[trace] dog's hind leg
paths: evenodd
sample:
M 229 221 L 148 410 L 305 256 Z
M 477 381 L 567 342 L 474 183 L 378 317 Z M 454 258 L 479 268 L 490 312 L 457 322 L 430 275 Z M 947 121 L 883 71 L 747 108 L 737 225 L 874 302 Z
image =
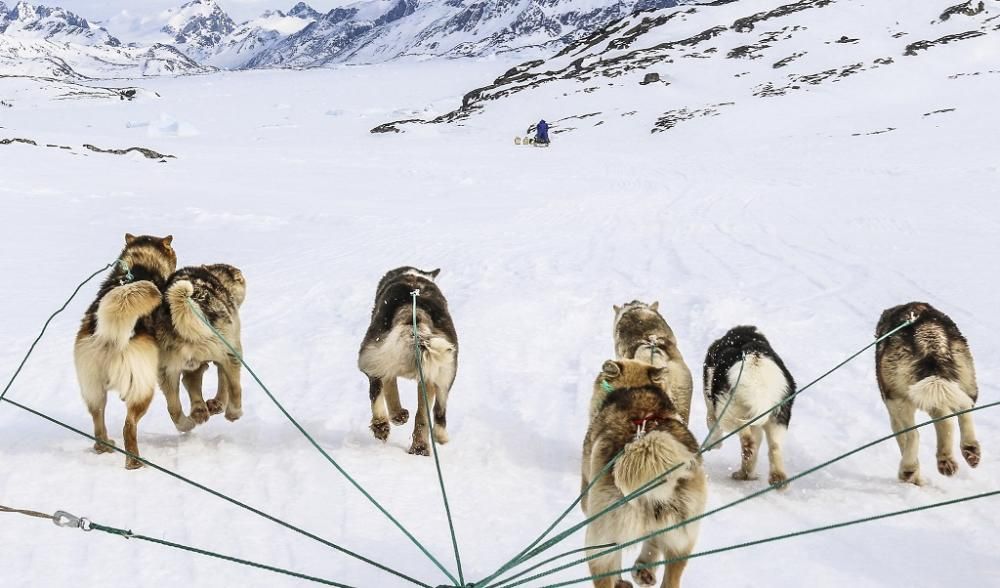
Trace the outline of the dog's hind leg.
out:
M 375 438 L 383 442 L 388 439 L 390 428 L 383 391 L 384 389 L 382 379 L 368 375 L 370 387 L 370 396 L 372 416 L 370 428 Z
M 970 467 L 974 468 L 978 466 L 981 458 L 981 448 L 976 436 L 973 418 L 970 412 L 957 416 L 960 430 L 960 439 L 961 449 L 963 457 Z
M 591 575 L 595 576 L 609 573 L 621 568 L 621 551 L 618 550 L 601 557 L 589 560 L 588 564 Z M 613 514 L 591 523 L 587 528 L 586 545 L 591 546 L 618 542 L 614 540 L 608 540 L 606 533 L 602 532 L 603 528 L 614 523 L 607 520 L 615 518 Z M 632 588 L 632 583 L 625 580 L 620 577 L 606 577 L 593 580 L 595 588 Z
M 98 384 L 89 383 L 84 386 L 82 394 L 86 405 L 92 417 L 94 428 L 94 437 L 100 441 L 94 443 L 94 450 L 98 453 L 107 453 L 115 451 L 109 446 L 114 446 L 115 442 L 109 438 L 106 426 L 105 416 L 105 412 L 107 397 L 107 392 L 103 387 Z
M 221 414 L 227 407 L 229 400 L 229 394 L 228 383 L 225 376 L 225 372 L 217 361 L 214 364 L 216 368 L 217 376 L 217 389 L 215 397 L 206 401 L 206 404 L 211 415 Z
M 759 455 L 759 450 L 763 436 L 763 428 L 756 426 L 749 426 L 741 431 L 739 435 L 741 443 L 741 469 L 732 474 L 733 479 L 740 480 L 756 480 L 754 473 Z
M 785 434 L 787 430 L 785 426 L 775 422 L 769 417 L 763 426 L 767 439 L 769 463 L 769 475 L 768 482 L 772 485 L 778 485 L 778 490 L 785 490 L 788 486 L 783 483 L 787 480 L 787 476 L 783 462 L 783 442 Z
M 920 485 L 922 484 L 919 472 L 919 433 L 915 429 L 896 436 L 901 452 L 901 459 L 898 476 L 901 481 Z M 886 405 L 889 411 L 891 427 L 894 433 L 915 426 L 915 407 L 907 401 L 899 400 L 887 400 Z
M 230 355 L 226 357 L 226 360 L 218 364 L 221 373 L 220 380 L 224 379 L 227 396 L 227 400 L 225 408 L 225 417 L 230 423 L 237 420 L 243 416 L 242 401 L 241 372 L 242 364 L 238 358 Z M 242 347 L 236 348 L 242 358 Z
M 680 580 L 689 560 L 683 560 L 668 564 L 661 586 L 661 588 L 681 588 Z M 682 555 L 690 555 L 688 554 L 668 554 L 668 558 L 680 557 Z
M 179 397 L 180 373 L 173 370 L 168 370 L 162 367 L 159 371 L 159 383 L 166 399 L 168 412 L 177 430 L 181 432 L 190 432 L 196 425 L 195 421 L 184 414 Z
M 386 378 L 383 383 L 383 392 L 391 421 L 395 425 L 402 425 L 407 423 L 409 419 L 409 411 L 403 408 L 400 401 L 397 378 Z
M 943 475 L 948 476 L 953 476 L 959 469 L 958 463 L 953 459 L 953 419 L 948 419 L 937 421 L 934 424 L 936 435 L 937 449 L 936 454 L 938 471 Z M 935 419 L 943 417 L 951 413 L 947 410 L 935 409 L 929 411 L 930 416 Z
M 137 433 L 138 423 L 147 411 L 154 396 L 154 390 L 150 389 L 139 394 L 126 399 L 127 409 L 127 414 L 123 432 L 125 448 L 131 455 L 126 457 L 126 469 L 136 469 L 142 467 L 143 463 L 134 457 L 139 455 L 137 440 Z
M 655 538 L 644 542 L 640 554 L 634 563 L 637 566 L 648 564 L 662 559 L 662 552 Z M 640 586 L 653 586 L 656 582 L 656 578 L 655 567 L 646 568 L 633 570 L 632 575 L 633 580 Z
M 428 428 L 429 430 L 429 416 L 427 408 L 428 403 L 433 406 L 435 401 L 437 390 L 436 386 L 428 382 L 426 384 L 426 402 L 424 395 L 425 391 L 418 380 L 417 385 L 418 407 L 414 422 L 414 427 L 411 446 L 409 450 L 409 454 L 430 456 Z
M 204 399 L 202 390 L 203 378 L 205 372 L 208 368 L 209 364 L 205 361 L 197 369 L 190 371 L 182 372 L 181 377 L 184 386 L 188 393 L 190 401 L 190 416 L 193 421 L 198 424 L 202 424 L 208 421 L 211 413 Z
M 436 386 L 437 389 L 433 409 L 434 423 L 433 434 L 436 442 L 440 444 L 445 444 L 449 442 L 449 437 L 447 433 L 447 404 L 450 391 L 447 388 Z

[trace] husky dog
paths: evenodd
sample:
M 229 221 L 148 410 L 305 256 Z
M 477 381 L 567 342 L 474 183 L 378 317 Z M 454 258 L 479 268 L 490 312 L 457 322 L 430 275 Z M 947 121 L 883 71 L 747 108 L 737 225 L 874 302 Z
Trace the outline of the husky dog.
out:
M 670 387 L 671 399 L 681 419 L 686 425 L 689 421 L 693 383 L 692 376 L 677 346 L 677 342 L 673 332 L 658 310 L 658 302 L 647 304 L 635 300 L 622 306 L 613 306 L 615 314 L 614 337 L 616 355 L 618 359 L 635 359 L 660 367 L 667 367 L 672 378 Z
M 95 300 L 86 311 L 75 341 L 74 361 L 83 399 L 93 419 L 95 443 L 94 447 L 98 454 L 113 451 L 105 443 L 114 445 L 108 436 L 104 415 L 108 391 L 117 391 L 128 409 L 123 433 L 126 451 L 138 456 L 137 427 L 154 397 L 158 357 L 158 351 L 150 316 L 161 305 L 161 291 L 177 263 L 176 255 L 171 246 L 172 235 L 163 238 L 125 234 L 125 246 L 119 258 L 124 265 L 117 265 L 101 286 Z M 126 469 L 136 469 L 144 464 L 129 455 L 126 459 Z
M 916 409 L 924 410 L 934 419 L 973 407 L 978 396 L 973 359 L 967 342 L 951 318 L 926 303 L 912 302 L 890 308 L 883 312 L 877 325 L 876 336 L 880 337 L 911 317 L 915 319 L 914 324 L 881 341 L 876 348 L 876 366 L 879 389 L 889 413 L 892 430 L 896 432 L 914 426 Z M 896 437 L 902 455 L 898 475 L 901 481 L 921 485 L 918 458 L 919 435 L 916 429 Z M 942 475 L 951 476 L 957 472 L 958 464 L 953 458 L 953 422 L 949 419 L 935 422 L 937 441 L 937 468 Z M 976 438 L 971 412 L 957 416 L 962 457 L 973 469 L 979 464 L 981 456 L 980 445 Z
M 582 464 L 582 486 L 584 490 L 618 453 L 623 453 L 611 470 L 596 481 L 581 503 L 585 514 L 595 514 L 675 466 L 681 466 L 664 479 L 665 483 L 590 523 L 587 529 L 586 542 L 587 547 L 628 541 L 689 519 L 702 513 L 706 505 L 707 483 L 696 441 L 676 412 L 667 392 L 671 379 L 665 369 L 628 359 L 606 362 L 594 386 L 594 397 L 600 399 L 598 409 L 591 422 L 584 442 Z M 698 521 L 648 540 L 644 544 L 636 565 L 689 555 L 693 551 L 699 531 Z M 621 555 L 619 551 L 589 561 L 591 575 L 599 575 L 621 568 Z M 667 566 L 661 586 L 665 588 L 679 588 L 686 559 Z M 633 573 L 633 578 L 640 586 L 652 586 L 656 579 L 654 568 L 647 568 Z M 625 588 L 633 585 L 619 577 L 594 580 L 595 588 Z
M 725 433 L 733 431 L 761 415 L 796 392 L 796 385 L 793 378 L 764 335 L 755 326 L 736 326 L 711 345 L 706 355 L 703 376 L 708 428 L 714 431 L 707 446 L 712 447 Z M 782 444 L 790 419 L 793 400 L 788 401 L 739 433 L 743 455 L 741 469 L 733 473 L 733 478 L 739 480 L 756 480 L 754 473 L 763 435 L 767 437 L 770 468 L 768 480 L 770 484 L 782 484 L 787 478 L 783 463 Z
M 240 373 L 241 363 L 220 338 L 202 320 L 191 306 L 191 301 L 210 324 L 242 355 L 241 326 L 238 310 L 245 296 L 246 281 L 239 269 L 223 264 L 206 266 L 184 267 L 171 275 L 166 285 L 163 304 L 155 315 L 156 334 L 160 349 L 159 382 L 166 398 L 170 416 L 179 431 L 186 432 L 207 421 L 213 408 L 216 414 L 224 410 L 227 420 L 234 421 L 242 416 Z M 219 388 L 211 407 L 204 400 L 202 394 L 202 379 L 209 362 L 214 362 L 219 371 Z M 191 401 L 191 416 L 184 414 L 180 403 L 179 388 L 182 376 Z
M 418 380 L 418 368 L 415 355 L 415 344 L 419 346 L 428 402 L 434 407 L 434 441 L 444 444 L 448 441 L 446 429 L 446 410 L 449 393 L 457 372 L 458 340 L 445 298 L 434 281 L 441 270 L 425 271 L 406 266 L 389 271 L 379 282 L 370 324 L 360 348 L 358 367 L 369 379 L 372 416 L 370 427 L 376 439 L 386 441 L 390 431 L 390 421 L 399 426 L 408 422 L 409 412 L 400 405 L 397 377 Z M 409 454 L 429 455 L 428 444 L 429 415 L 418 383 L 417 415 Z M 417 342 L 414 341 L 412 291 L 419 291 L 416 301 Z

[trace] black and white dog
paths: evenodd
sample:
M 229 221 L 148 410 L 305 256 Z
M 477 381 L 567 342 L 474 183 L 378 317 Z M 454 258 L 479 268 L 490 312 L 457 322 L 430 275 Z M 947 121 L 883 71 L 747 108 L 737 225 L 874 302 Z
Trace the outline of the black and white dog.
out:
M 457 372 L 458 340 L 445 298 L 434 281 L 441 270 L 425 271 L 408 266 L 395 269 L 387 273 L 378 284 L 370 325 L 360 348 L 358 366 L 369 378 L 372 416 L 370 428 L 377 439 L 384 441 L 389 437 L 390 423 L 401 425 L 408 421 L 409 412 L 400 405 L 397 377 L 419 380 L 415 351 L 418 345 L 429 404 L 433 405 L 435 442 L 444 444 L 448 441 L 446 429 L 446 410 L 449 393 Z M 429 455 L 428 435 L 429 419 L 418 381 L 418 409 L 409 454 Z M 413 291 L 419 291 L 416 301 L 417 336 L 415 341 L 413 330 Z
M 706 356 L 703 373 L 708 425 L 710 431 L 718 423 L 709 441 L 709 446 L 723 436 L 763 414 L 771 413 L 740 432 L 742 455 L 741 469 L 733 473 L 734 478 L 740 480 L 752 480 L 763 435 L 767 436 L 770 467 L 769 484 L 782 484 L 787 478 L 783 465 L 782 444 L 791 416 L 792 400 L 771 411 L 773 407 L 795 393 L 796 385 L 793 378 L 764 335 L 755 326 L 736 326 L 711 345 Z M 731 395 L 733 400 L 723 412 Z

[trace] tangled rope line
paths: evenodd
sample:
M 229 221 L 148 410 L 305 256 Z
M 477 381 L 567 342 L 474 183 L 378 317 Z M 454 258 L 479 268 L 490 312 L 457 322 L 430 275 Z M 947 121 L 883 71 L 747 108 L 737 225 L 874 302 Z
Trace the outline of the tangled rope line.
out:
M 964 414 L 1000 406 L 1000 401 L 974 407 L 920 423 L 874 440 L 763 489 L 688 519 L 624 543 L 598 545 L 570 550 L 536 564 L 501 580 L 497 579 L 553 548 L 583 527 L 667 482 L 667 476 L 686 464 L 675 465 L 604 509 L 546 540 L 548 536 L 586 496 L 595 484 L 612 469 L 624 450 L 615 455 L 562 513 L 529 545 L 487 577 L 473 584 L 466 584 L 459 548 L 434 436 L 430 434 L 433 455 L 456 561 L 457 577 L 444 566 L 298 423 L 266 386 L 231 343 L 210 322 L 190 297 L 187 302 L 199 318 L 242 364 L 273 403 L 323 457 L 409 539 L 453 584 L 441 588 L 514 588 L 645 541 L 749 501 L 885 441 L 929 425 Z M 117 263 L 132 277 L 128 266 L 123 260 L 115 260 L 96 271 L 79 284 L 62 306 L 50 315 L 0 395 L 0 404 L 4 402 L 125 455 L 191 486 L 421 588 L 433 587 L 388 566 L 361 555 L 105 441 L 41 412 L 6 397 L 14 383 L 55 317 L 64 311 L 83 286 Z M 52 515 L 37 511 L 0 506 L 0 512 L 50 520 L 59 526 L 103 533 L 148 542 L 315 583 L 343 588 L 355 588 L 349 585 L 237 557 L 135 533 L 129 530 L 101 524 L 59 510 Z M 684 557 L 640 564 L 603 574 L 545 585 L 545 588 L 557 588 L 639 570 L 797 537 L 999 495 L 997 490 L 813 528 L 695 553 Z M 715 441 L 710 441 L 734 398 L 741 379 L 746 358 L 744 354 L 735 384 L 721 413 L 697 452 L 699 456 L 773 412 L 822 380 L 879 342 L 912 325 L 916 318 L 911 317 L 756 417 Z M 427 427 L 431 425 L 431 403 L 423 373 L 422 357 L 416 318 L 418 291 L 413 291 L 413 337 L 420 395 L 426 411 Z M 586 556 L 525 578 L 530 573 L 548 564 L 580 552 L 589 552 Z

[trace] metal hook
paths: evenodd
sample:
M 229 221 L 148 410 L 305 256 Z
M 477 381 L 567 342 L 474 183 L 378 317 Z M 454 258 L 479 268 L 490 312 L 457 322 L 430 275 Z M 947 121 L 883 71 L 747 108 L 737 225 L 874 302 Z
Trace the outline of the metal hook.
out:
M 76 516 L 64 511 L 57 511 L 53 516 L 53 521 L 56 526 L 67 528 L 79 528 L 86 532 L 88 532 L 93 530 L 91 521 L 84 517 L 76 517 Z

